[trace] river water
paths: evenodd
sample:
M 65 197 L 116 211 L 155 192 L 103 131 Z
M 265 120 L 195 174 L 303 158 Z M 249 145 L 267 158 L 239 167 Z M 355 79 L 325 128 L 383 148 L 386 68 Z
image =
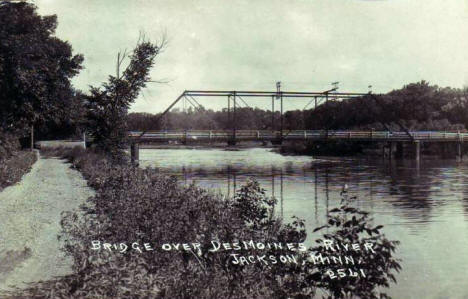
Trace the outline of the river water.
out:
M 457 162 L 453 160 L 423 160 L 419 163 L 410 160 L 390 161 L 381 159 L 333 158 L 316 159 L 306 156 L 285 156 L 272 152 L 266 148 L 253 148 L 234 151 L 228 151 L 220 149 L 140 149 L 141 167 L 151 166 L 159 168 L 162 172 L 177 175 L 184 184 L 195 182 L 200 186 L 212 189 L 226 195 L 231 195 L 250 177 L 254 177 L 269 194 L 275 196 L 279 202 L 278 212 L 287 220 L 294 215 L 306 220 L 306 227 L 309 232 L 325 222 L 327 211 L 340 205 L 340 192 L 344 184 L 348 184 L 350 193 L 358 197 L 354 204 L 360 208 L 371 212 L 375 223 L 384 225 L 383 231 L 389 239 L 401 241 L 396 256 L 402 259 L 402 271 L 396 276 L 398 284 L 393 284 L 387 292 L 395 299 L 406 298 L 420 299 L 425 298 L 468 298 L 468 162 Z

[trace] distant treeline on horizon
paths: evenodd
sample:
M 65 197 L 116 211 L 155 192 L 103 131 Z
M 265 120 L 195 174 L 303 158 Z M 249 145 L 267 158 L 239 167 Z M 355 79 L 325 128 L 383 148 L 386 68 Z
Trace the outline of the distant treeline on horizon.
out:
M 419 130 L 464 131 L 468 126 L 468 89 L 442 88 L 422 80 L 421 82 L 409 84 L 400 89 L 391 91 L 387 94 L 341 100 L 330 100 L 326 103 L 322 103 L 315 109 L 288 111 L 284 113 L 283 128 L 287 130 L 301 129 L 318 130 L 325 129 L 336 130 L 340 129 L 381 130 L 399 131 L 404 130 Z M 128 130 L 221 130 L 233 128 L 226 108 L 220 111 L 215 111 L 203 108 L 197 109 L 191 107 L 185 111 L 175 108 L 160 119 L 160 114 L 140 113 L 129 113 L 128 118 Z M 276 110 L 272 127 L 272 111 L 258 108 L 244 108 L 236 108 L 236 128 L 240 130 L 280 130 L 280 113 Z

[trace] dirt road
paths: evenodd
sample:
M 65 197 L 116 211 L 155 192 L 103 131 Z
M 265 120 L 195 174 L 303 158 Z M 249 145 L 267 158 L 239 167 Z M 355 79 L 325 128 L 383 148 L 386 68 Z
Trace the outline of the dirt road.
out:
M 89 197 L 94 195 L 93 191 L 86 186 L 86 182 L 78 171 L 72 169 L 63 160 L 39 158 L 32 168 L 31 173 L 26 174 L 18 184 L 9 187 L 0 192 L 0 290 L 8 290 L 13 285 L 20 287 L 25 286 L 25 283 L 43 280 L 70 273 L 71 260 L 60 251 L 60 245 L 57 236 L 61 230 L 60 225 L 60 212 L 75 209 Z

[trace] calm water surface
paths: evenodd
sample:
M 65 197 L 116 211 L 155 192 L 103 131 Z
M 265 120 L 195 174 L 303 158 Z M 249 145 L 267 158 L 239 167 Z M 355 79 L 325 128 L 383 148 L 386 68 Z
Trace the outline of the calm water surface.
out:
M 140 153 L 142 167 L 150 166 L 159 168 L 163 172 L 177 175 L 183 183 L 195 182 L 200 186 L 210 188 L 229 196 L 250 177 L 256 178 L 270 195 L 274 195 L 279 201 L 279 211 L 286 220 L 294 215 L 306 220 L 307 231 L 311 232 L 316 227 L 323 224 L 328 210 L 338 206 L 340 202 L 339 194 L 343 185 L 348 184 L 351 194 L 359 196 L 356 205 L 372 213 L 375 223 L 385 225 L 384 232 L 389 239 L 401 241 L 397 254 L 402 260 L 403 271 L 397 275 L 398 284 L 392 285 L 388 292 L 394 299 L 415 298 L 468 298 L 468 162 L 457 162 L 453 160 L 423 160 L 418 164 L 414 161 L 396 161 L 348 159 L 315 159 L 305 156 L 283 156 L 262 148 L 234 151 L 215 149 L 142 149 Z

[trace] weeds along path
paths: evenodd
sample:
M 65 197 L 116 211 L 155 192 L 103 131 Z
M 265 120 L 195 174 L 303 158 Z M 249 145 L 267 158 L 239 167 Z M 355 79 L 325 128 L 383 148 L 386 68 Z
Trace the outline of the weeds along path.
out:
M 71 273 L 71 259 L 65 257 L 60 249 L 61 245 L 57 237 L 60 231 L 61 212 L 75 209 L 89 197 L 94 195 L 93 190 L 87 187 L 86 182 L 78 171 L 71 169 L 70 165 L 59 159 L 40 157 L 29 173 L 24 176 L 18 184 L 8 187 L 0 193 L 0 290 L 8 290 L 13 285 L 20 288 L 31 282 L 49 279 L 53 277 Z

